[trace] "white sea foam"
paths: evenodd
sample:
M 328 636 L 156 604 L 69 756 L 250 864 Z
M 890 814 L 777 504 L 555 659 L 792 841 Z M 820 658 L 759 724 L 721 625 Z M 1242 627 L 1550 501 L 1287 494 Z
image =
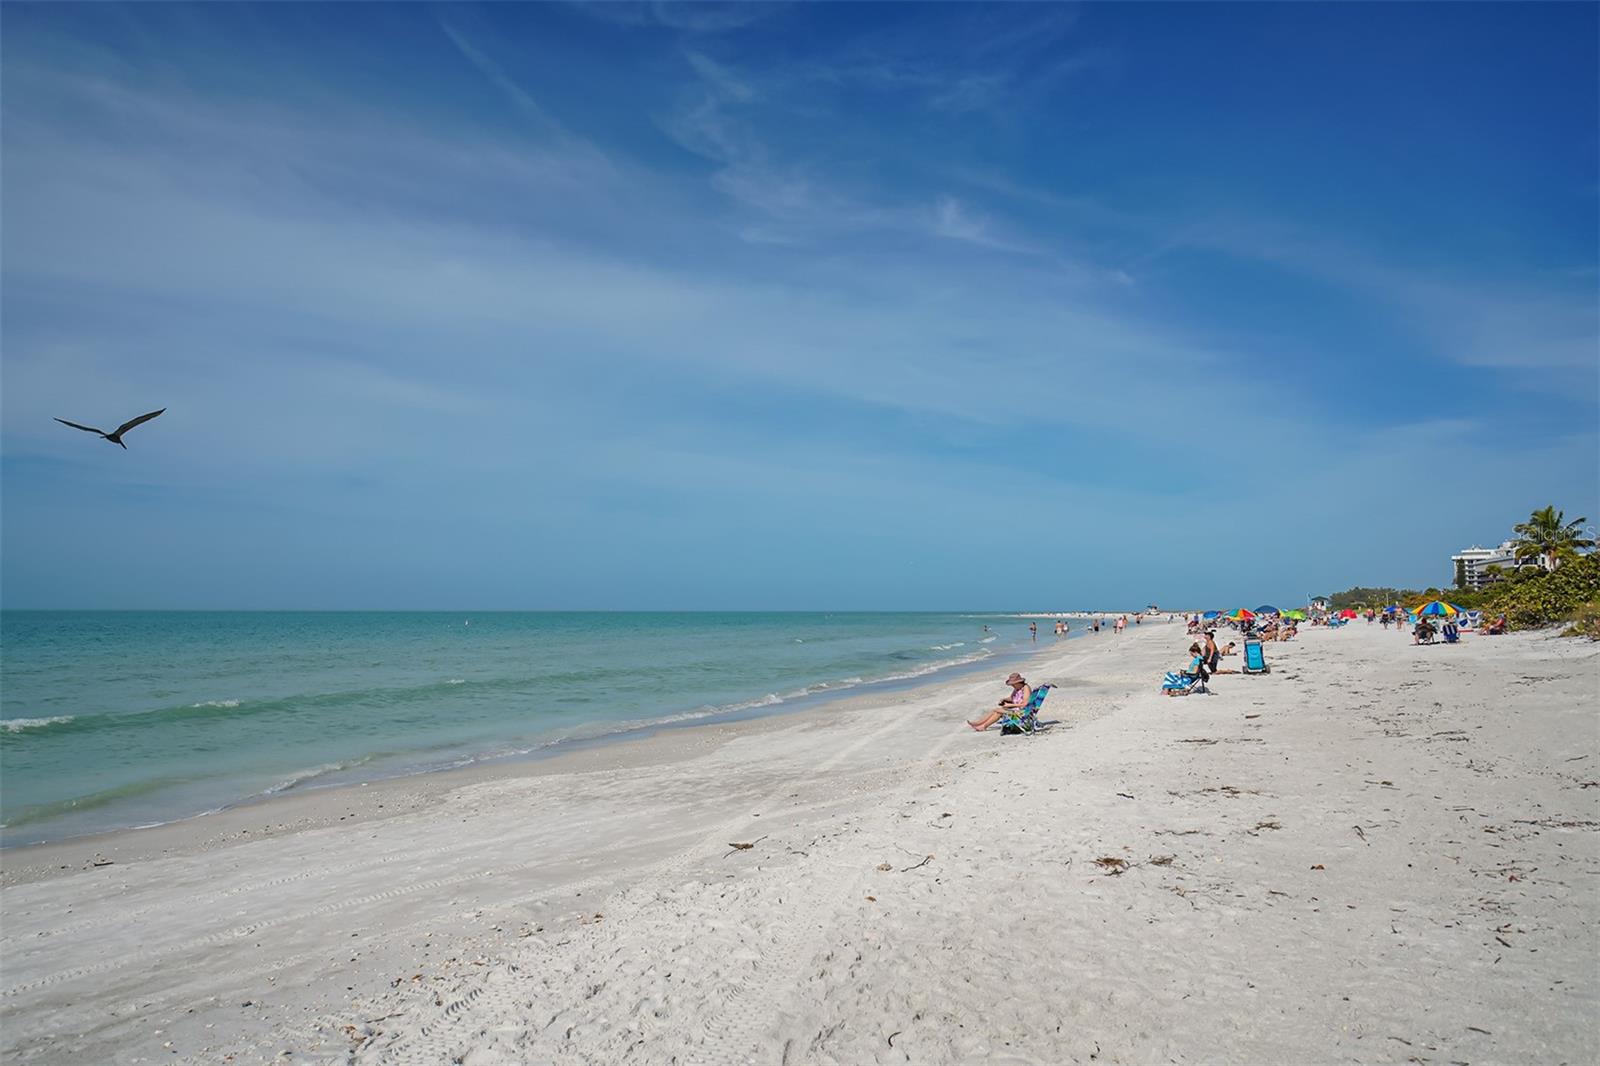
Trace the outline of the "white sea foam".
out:
M 371 755 L 359 759 L 330 763 L 294 772 L 288 777 L 263 791 L 261 795 L 276 795 L 318 777 L 359 766 L 371 760 Z
M 887 676 L 876 680 L 887 682 L 909 680 L 947 669 L 980 661 L 992 655 L 986 650 L 981 650 L 974 654 L 962 657 L 928 664 L 912 670 Z
M 191 708 L 215 708 L 230 709 L 239 707 L 241 701 L 237 699 L 227 699 L 223 700 L 214 700 L 199 702 L 191 704 Z
M 466 683 L 465 679 L 457 678 L 454 678 L 446 680 L 445 684 L 450 685 L 457 685 Z
M 965 646 L 965 642 L 954 643 L 930 646 L 930 650 L 946 651 Z
M 723 711 L 735 711 L 764 706 L 771 706 L 783 703 L 785 699 L 775 693 L 769 693 L 761 697 L 725 706 L 719 709 Z
M 981 639 L 978 643 L 983 644 L 987 644 L 991 643 L 997 639 L 996 635 Z
M 0 724 L 6 732 L 13 733 L 65 723 L 75 720 L 73 715 L 39 718 L 28 718 L 4 720 Z

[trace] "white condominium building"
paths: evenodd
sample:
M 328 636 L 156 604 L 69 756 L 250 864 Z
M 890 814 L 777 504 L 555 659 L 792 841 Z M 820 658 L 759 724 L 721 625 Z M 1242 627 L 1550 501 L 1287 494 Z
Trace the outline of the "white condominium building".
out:
M 1452 583 L 1473 590 L 1480 589 L 1501 579 L 1500 569 L 1514 570 L 1524 565 L 1542 566 L 1542 560 L 1531 560 L 1520 562 L 1515 558 L 1515 541 L 1509 540 L 1494 548 L 1484 548 L 1476 545 L 1452 556 Z

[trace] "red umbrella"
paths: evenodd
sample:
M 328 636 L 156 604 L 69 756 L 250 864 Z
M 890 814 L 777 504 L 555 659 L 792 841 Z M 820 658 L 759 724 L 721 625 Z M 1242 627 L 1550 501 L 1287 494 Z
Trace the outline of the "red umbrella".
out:
M 1358 614 L 1355 610 L 1346 608 L 1338 612 L 1338 617 L 1349 619 L 1358 617 Z

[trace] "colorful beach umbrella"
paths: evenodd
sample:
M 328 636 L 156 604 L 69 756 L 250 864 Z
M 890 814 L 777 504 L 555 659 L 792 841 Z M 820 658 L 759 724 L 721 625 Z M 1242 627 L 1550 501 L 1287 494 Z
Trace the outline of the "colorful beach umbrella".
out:
M 1254 618 L 1255 614 L 1247 609 L 1239 608 L 1229 613 L 1226 617 L 1235 621 L 1240 621 Z
M 1412 612 L 1413 617 L 1430 616 L 1452 616 L 1460 613 L 1459 608 L 1442 601 L 1434 600 L 1420 606 Z
M 1278 608 L 1270 605 L 1264 605 L 1256 608 L 1255 615 L 1278 615 L 1281 613 Z

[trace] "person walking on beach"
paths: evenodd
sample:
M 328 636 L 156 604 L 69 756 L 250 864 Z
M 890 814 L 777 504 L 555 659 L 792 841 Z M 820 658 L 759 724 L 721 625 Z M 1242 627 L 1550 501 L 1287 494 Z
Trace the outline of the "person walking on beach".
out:
M 998 721 L 1009 711 L 1019 710 L 1028 704 L 1032 696 L 1032 690 L 1020 673 L 1013 672 L 1005 681 L 1011 688 L 1011 694 L 1000 701 L 997 706 L 978 721 L 968 721 L 967 724 L 976 731 L 984 731 Z

